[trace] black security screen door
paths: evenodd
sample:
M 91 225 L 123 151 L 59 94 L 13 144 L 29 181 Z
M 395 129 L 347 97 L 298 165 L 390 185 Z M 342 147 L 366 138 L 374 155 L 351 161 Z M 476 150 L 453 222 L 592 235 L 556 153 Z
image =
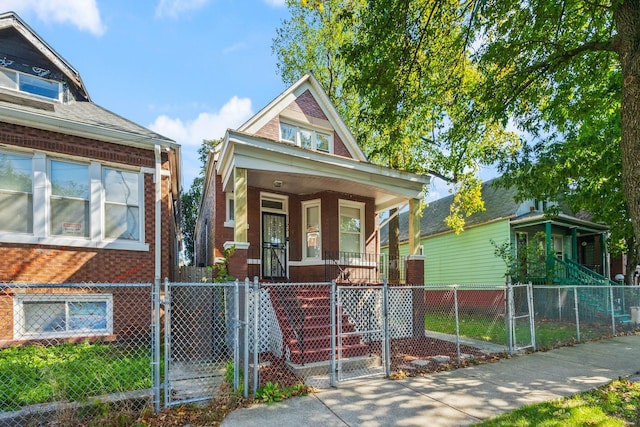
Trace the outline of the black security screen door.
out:
M 281 279 L 286 278 L 286 215 L 263 212 L 262 217 L 262 276 L 266 279 Z

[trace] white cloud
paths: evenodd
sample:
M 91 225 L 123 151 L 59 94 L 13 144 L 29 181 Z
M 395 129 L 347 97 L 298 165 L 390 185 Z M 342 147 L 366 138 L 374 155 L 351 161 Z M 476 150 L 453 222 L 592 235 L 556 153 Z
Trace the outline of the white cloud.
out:
M 251 99 L 247 98 L 240 98 L 234 96 L 217 112 L 202 112 L 193 120 L 184 121 L 178 118 L 172 118 L 165 115 L 160 116 L 148 127 L 152 130 L 177 142 L 182 145 L 182 172 L 185 188 L 189 187 L 194 178 L 198 175 L 200 166 L 197 150 L 205 139 L 216 139 L 224 136 L 227 129 L 238 127 L 253 115 Z
M 263 0 L 266 4 L 271 6 L 278 7 L 282 7 L 286 5 L 286 0 Z
M 156 9 L 156 17 L 161 18 L 163 17 L 176 18 L 181 14 L 197 10 L 205 6 L 210 0 L 160 0 Z
M 82 31 L 87 31 L 97 36 L 105 34 L 106 28 L 102 22 L 96 0 L 2 0 L 0 3 L 0 9 L 4 11 L 14 11 L 20 15 L 25 15 L 33 11 L 39 19 L 47 23 L 70 23 Z

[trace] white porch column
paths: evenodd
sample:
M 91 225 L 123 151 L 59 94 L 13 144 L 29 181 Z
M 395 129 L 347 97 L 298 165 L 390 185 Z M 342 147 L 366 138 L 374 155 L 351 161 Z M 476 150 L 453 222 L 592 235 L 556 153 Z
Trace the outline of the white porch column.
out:
M 420 243 L 420 211 L 421 201 L 418 199 L 411 199 L 409 200 L 408 237 L 408 243 L 409 255 L 420 255 L 419 249 Z
M 248 242 L 248 234 L 247 230 L 248 226 L 247 193 L 247 169 L 234 167 L 234 198 L 235 196 L 234 207 L 235 221 L 234 238 L 235 242 Z

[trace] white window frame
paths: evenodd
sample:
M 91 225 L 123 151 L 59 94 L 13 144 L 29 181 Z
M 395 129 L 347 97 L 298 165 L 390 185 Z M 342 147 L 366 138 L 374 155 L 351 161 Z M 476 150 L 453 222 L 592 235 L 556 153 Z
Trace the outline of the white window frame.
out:
M 27 231 L 26 232 L 16 231 L 0 230 L 0 233 L 13 233 L 25 235 L 29 235 L 33 233 L 34 222 L 33 213 L 34 180 L 33 173 L 33 156 L 31 156 L 27 153 L 19 152 L 6 151 L 2 150 L 0 154 L 12 155 L 24 157 L 26 159 L 31 159 L 31 174 L 30 178 L 31 182 L 31 187 L 28 193 L 23 191 L 9 190 L 4 190 L 0 189 L 3 194 L 22 194 L 27 196 L 25 197 L 31 197 L 32 212 L 31 213 L 31 221 L 29 224 L 29 219 L 27 216 L 26 221 L 27 221 L 26 228 L 31 230 L 31 232 Z
M 322 130 L 299 125 L 288 121 L 282 121 L 281 119 L 279 128 L 280 140 L 294 144 L 302 148 L 301 136 L 301 132 L 310 132 L 312 135 L 312 147 L 302 147 L 324 153 L 334 153 L 334 144 L 333 133 L 329 130 Z M 284 139 L 282 133 L 282 125 L 291 127 L 295 129 L 295 140 Z M 318 146 L 318 135 L 323 135 L 327 137 L 328 141 L 328 145 L 327 150 L 319 149 Z
M 316 199 L 314 200 L 304 201 L 301 203 L 302 213 L 302 245 L 303 253 L 302 260 L 318 260 L 322 258 L 322 231 L 321 220 L 322 216 L 321 205 L 321 199 Z M 316 257 L 311 257 L 307 256 L 307 252 L 308 248 L 307 245 L 308 239 L 307 232 L 304 228 L 307 223 L 307 209 L 311 208 L 316 207 L 318 208 L 318 229 L 317 233 L 318 245 L 318 253 Z
M 142 168 L 128 168 L 94 162 L 82 162 L 74 159 L 57 156 L 50 156 L 42 152 L 36 152 L 24 150 L 6 150 L 2 148 L 0 152 L 10 154 L 23 155 L 32 158 L 32 198 L 33 216 L 32 232 L 26 233 L 0 230 L 0 243 L 34 244 L 123 250 L 142 251 L 149 251 L 149 244 L 145 242 L 145 210 L 144 173 L 153 173 Z M 50 231 L 50 222 L 51 214 L 50 205 L 51 189 L 49 164 L 51 160 L 55 160 L 72 163 L 88 164 L 90 189 L 89 202 L 89 237 L 78 236 L 52 235 Z M 138 240 L 122 239 L 104 239 L 104 214 L 105 195 L 103 189 L 103 183 L 102 172 L 103 168 L 125 171 L 138 174 L 140 232 Z
M 47 235 L 48 235 L 54 238 L 69 239 L 79 239 L 86 240 L 90 239 L 92 231 L 95 226 L 92 222 L 90 212 L 91 214 L 91 182 L 90 165 L 87 163 L 80 162 L 54 157 L 47 160 L 47 182 L 48 186 L 47 197 L 47 207 L 46 211 L 47 221 Z M 52 228 L 52 200 L 59 199 L 82 201 L 82 200 L 88 203 L 88 225 L 87 236 L 81 235 L 76 236 L 72 235 L 58 234 L 53 234 Z M 77 197 L 54 195 L 53 192 L 53 185 L 51 180 L 52 170 L 51 162 L 58 162 L 83 166 L 87 166 L 87 183 L 89 187 L 89 193 L 86 200 Z
M 61 294 L 16 294 L 14 297 L 14 339 L 41 339 L 82 337 L 93 336 L 107 336 L 113 334 L 113 294 L 92 294 L 65 293 Z M 93 329 L 89 328 L 81 329 L 50 332 L 29 332 L 25 330 L 26 320 L 24 309 L 24 302 L 55 303 L 65 303 L 65 325 L 68 329 L 69 323 L 69 303 L 87 303 L 91 302 L 106 303 L 106 327 L 103 329 Z
M 119 241 L 142 242 L 144 230 L 144 218 L 143 214 L 144 196 L 143 176 L 139 172 L 118 168 L 105 166 L 101 168 L 101 191 L 103 196 L 102 199 L 102 238 L 106 241 Z M 106 237 L 106 231 L 107 227 L 106 222 L 107 221 L 106 210 L 107 205 L 134 206 L 138 207 L 138 237 L 136 240 L 132 239 L 121 239 Z M 106 195 L 105 170 L 110 170 L 128 173 L 136 175 L 137 179 L 138 195 L 137 205 L 130 205 L 111 201 L 107 201 Z
M 353 208 L 359 209 L 360 213 L 360 224 L 359 243 L 360 249 L 358 253 L 362 254 L 365 253 L 365 211 L 365 203 L 345 200 L 339 198 L 338 209 L 338 219 L 339 245 L 341 241 L 342 230 L 340 228 L 340 221 L 341 209 L 342 207 Z M 342 247 L 338 247 L 340 252 L 347 252 L 349 251 L 344 251 Z
M 227 192 L 225 194 L 226 198 L 225 209 L 225 219 L 224 226 L 232 228 L 235 227 L 235 198 L 234 193 Z
M 55 80 L 48 79 L 14 70 L 3 67 L 0 67 L 0 73 L 4 74 L 8 76 L 11 75 L 15 78 L 10 80 L 16 84 L 9 85 L 0 83 L 0 87 L 26 94 L 45 100 L 61 102 L 63 101 L 64 87 L 63 83 Z M 21 80 L 25 78 L 45 82 L 53 86 L 57 86 L 57 97 L 52 97 L 43 95 L 23 89 Z M 1 82 L 6 82 L 6 79 L 2 79 Z

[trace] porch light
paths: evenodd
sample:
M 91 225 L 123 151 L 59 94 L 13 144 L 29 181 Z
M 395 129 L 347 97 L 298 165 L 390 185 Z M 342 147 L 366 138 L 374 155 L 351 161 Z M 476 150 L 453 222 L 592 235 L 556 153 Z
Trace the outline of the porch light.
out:
M 281 180 L 274 180 L 275 181 L 273 183 L 274 187 L 278 188 L 282 187 L 283 183 Z

